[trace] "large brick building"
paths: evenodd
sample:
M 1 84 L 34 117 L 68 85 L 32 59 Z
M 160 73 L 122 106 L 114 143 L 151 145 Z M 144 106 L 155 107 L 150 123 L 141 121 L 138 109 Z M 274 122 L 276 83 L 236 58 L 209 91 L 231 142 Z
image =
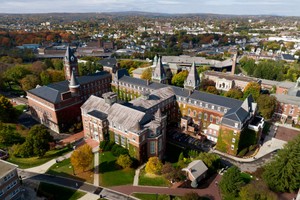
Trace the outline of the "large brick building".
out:
M 18 178 L 17 168 L 18 166 L 2 160 L 0 160 L 0 199 L 7 200 L 14 200 L 21 199 L 20 185 L 19 176 Z
M 115 95 L 105 95 L 104 99 L 92 97 L 82 106 L 82 115 L 85 135 L 100 141 L 109 137 L 109 132 L 111 139 L 132 151 L 139 152 L 136 157 L 141 160 L 154 155 L 154 153 L 161 158 L 163 155 L 164 147 L 160 147 L 160 143 L 165 144 L 165 134 L 164 127 L 172 122 L 176 123 L 183 129 L 190 126 L 196 125 L 206 134 L 207 138 L 215 142 L 223 142 L 222 150 L 234 155 L 238 154 L 239 140 L 242 134 L 248 134 L 242 131 L 249 128 L 248 126 L 255 116 L 257 107 L 250 95 L 245 101 L 242 101 L 195 90 L 199 85 L 200 80 L 193 63 L 185 84 L 186 89 L 163 84 L 165 75 L 162 67 L 160 58 L 154 70 L 152 81 L 148 81 L 131 77 L 127 74 L 126 70 L 118 70 L 115 75 L 111 85 Z M 158 133 L 153 135 L 149 134 L 153 131 L 151 123 L 160 127 Z M 119 101 L 126 103 L 109 103 L 108 99 L 115 99 L 111 102 L 117 102 L 117 96 Z M 164 116 L 166 120 L 157 120 L 157 115 Z M 254 126 L 263 126 L 260 122 Z M 157 140 L 156 137 L 161 137 L 162 141 Z
M 89 96 L 93 95 L 100 96 L 104 93 L 110 91 L 111 76 L 112 75 L 104 71 L 87 76 L 78 76 L 78 64 L 77 59 L 74 54 L 73 50 L 68 47 L 64 59 L 64 69 L 66 80 L 61 82 L 54 83 L 43 86 L 38 86 L 34 89 L 27 91 L 28 104 L 33 117 L 38 121 L 58 133 L 67 131 L 75 123 L 81 123 L 81 116 L 80 107 Z

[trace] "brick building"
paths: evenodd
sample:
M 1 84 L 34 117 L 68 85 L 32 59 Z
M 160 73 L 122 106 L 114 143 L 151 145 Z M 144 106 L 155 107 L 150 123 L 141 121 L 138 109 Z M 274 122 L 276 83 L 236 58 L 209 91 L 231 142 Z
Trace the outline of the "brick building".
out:
M 137 151 L 144 152 L 142 149 L 147 147 L 147 157 L 152 156 L 150 142 L 144 148 L 142 142 L 150 140 L 148 131 L 144 132 L 145 136 L 145 140 L 138 140 L 132 141 L 132 135 L 140 136 L 144 135 L 130 132 L 129 130 L 138 128 L 144 130 L 145 127 L 150 127 L 143 119 L 144 114 L 138 113 L 141 112 L 154 116 L 159 109 L 162 116 L 166 116 L 166 123 L 176 123 L 184 130 L 186 127 L 188 131 L 194 124 L 210 139 L 215 142 L 222 137 L 221 141 L 226 141 L 223 150 L 231 154 L 236 155 L 238 151 L 240 135 L 244 134 L 243 130 L 248 129 L 248 125 L 255 118 L 257 107 L 250 95 L 245 101 L 238 100 L 194 90 L 193 89 L 198 87 L 199 79 L 195 74 L 194 66 L 192 66 L 186 82 L 189 89 L 167 85 L 162 83 L 164 79 L 163 72 L 161 66 L 161 60 L 159 59 L 154 72 L 152 81 L 148 81 L 131 77 L 128 74 L 124 69 L 117 71 L 112 82 L 112 91 L 115 92 L 114 98 L 118 98 L 118 100 L 126 103 L 115 103 L 110 106 L 106 103 L 105 99 L 97 98 L 101 105 L 94 109 L 93 96 L 82 106 L 82 111 L 85 135 L 100 141 L 106 137 L 109 132 L 119 135 L 114 141 L 121 141 L 122 146 L 129 148 L 129 152 L 131 147 L 122 144 L 122 140 L 126 141 L 135 145 Z M 110 113 L 113 108 L 119 106 L 118 119 L 127 120 L 128 127 L 122 129 L 123 125 L 119 126 L 110 116 Z M 102 127 L 107 123 L 109 124 L 104 132 Z M 159 150 L 159 142 L 154 144 L 155 148 Z M 92 123 L 98 124 L 95 129 Z M 128 112 L 125 118 L 121 116 Z M 139 154 L 140 158 L 146 157 Z M 215 129 L 210 132 L 210 128 Z M 163 155 L 159 153 L 159 158 Z M 139 119 L 135 118 L 140 115 Z M 149 94 L 152 98 L 148 98 Z M 213 128 L 210 124 L 214 124 Z
M 18 166 L 2 160 L 0 160 L 0 199 L 7 200 L 14 200 L 21 199 L 20 187 L 20 183 L 17 171 L 17 168 Z
M 78 77 L 78 63 L 73 51 L 68 46 L 64 59 L 64 69 L 66 80 L 44 86 L 38 86 L 31 90 L 27 91 L 28 103 L 32 116 L 38 121 L 58 133 L 67 131 L 75 123 L 81 123 L 81 116 L 80 107 L 89 96 L 93 95 L 100 96 L 104 93 L 110 91 L 111 76 L 112 75 L 104 71 L 87 76 Z

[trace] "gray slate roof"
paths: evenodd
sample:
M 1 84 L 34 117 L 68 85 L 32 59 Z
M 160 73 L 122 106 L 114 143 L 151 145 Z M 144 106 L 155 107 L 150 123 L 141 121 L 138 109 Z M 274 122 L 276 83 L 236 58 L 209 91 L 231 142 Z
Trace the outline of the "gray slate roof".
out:
M 104 59 L 97 62 L 103 66 L 109 67 L 112 68 L 116 67 L 117 63 L 117 59 L 115 58 L 108 58 Z
M 207 167 L 202 160 L 195 160 L 191 162 L 187 167 L 182 169 L 184 171 L 188 172 L 194 179 L 190 181 L 193 181 L 199 177 L 207 171 L 208 169 Z
M 197 88 L 200 84 L 200 78 L 196 69 L 195 62 L 193 62 L 193 63 L 190 70 L 188 75 L 185 81 L 184 86 L 187 87 L 192 87 L 193 89 Z
M 61 94 L 66 92 L 69 91 L 69 83 L 66 79 L 65 81 L 58 82 L 50 84 L 46 86 L 43 86 L 32 89 L 28 91 L 27 92 L 35 95 L 45 100 L 54 104 L 58 103 L 62 101 L 61 96 Z M 112 76 L 107 72 L 102 71 L 98 73 L 87 76 L 82 76 L 77 78 L 77 84 L 83 85 L 84 84 L 110 76 Z

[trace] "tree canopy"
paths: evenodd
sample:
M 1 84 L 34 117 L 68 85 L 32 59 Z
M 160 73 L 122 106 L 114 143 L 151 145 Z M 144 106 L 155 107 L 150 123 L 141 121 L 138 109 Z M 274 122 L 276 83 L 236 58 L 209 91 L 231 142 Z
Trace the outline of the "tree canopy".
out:
M 244 183 L 242 179 L 240 174 L 240 170 L 235 166 L 231 167 L 224 173 L 224 174 L 219 184 L 220 189 L 223 195 L 225 196 L 229 196 L 234 195 L 232 196 L 237 197 L 240 190 L 240 189 Z
M 178 86 L 179 87 L 183 87 L 185 79 L 186 79 L 188 75 L 188 71 L 182 71 L 178 73 L 173 76 L 171 81 L 172 85 Z
M 162 162 L 160 161 L 158 157 L 150 157 L 147 163 L 146 162 L 146 166 L 145 169 L 146 173 L 155 174 L 160 174 L 163 166 Z
M 132 161 L 129 155 L 127 154 L 122 154 L 124 155 L 120 155 L 117 160 L 116 163 L 122 167 L 123 168 L 130 168 L 133 162 Z
M 267 184 L 272 190 L 282 192 L 290 192 L 298 190 L 300 187 L 300 161 L 299 157 L 300 153 L 300 134 L 295 139 L 287 143 L 282 150 L 279 150 L 277 155 L 271 162 L 266 165 L 264 169 L 263 178 Z
M 91 166 L 93 159 L 93 157 L 92 148 L 87 144 L 84 145 L 76 149 L 72 154 L 70 160 L 71 158 L 71 164 L 72 164 L 74 168 L 85 171 L 86 170 Z
M 249 82 L 244 89 L 244 99 L 248 97 L 251 94 L 255 101 L 256 99 L 257 101 L 258 96 L 259 98 L 261 87 L 258 83 L 254 82 Z
M 147 80 L 151 80 L 152 76 L 152 71 L 151 67 L 150 67 L 146 69 L 142 72 L 141 77 L 141 79 Z
M 2 95 L 0 95 L 0 122 L 10 122 L 15 120 L 16 112 L 16 111 L 11 103 L 7 98 Z
M 241 188 L 240 192 L 239 193 L 240 199 L 247 200 L 276 200 L 278 199 L 276 194 L 269 190 L 269 189 L 266 185 L 266 184 L 261 181 L 254 181 Z
M 230 89 L 229 91 L 225 92 L 224 96 L 227 97 L 237 99 L 242 99 L 243 97 L 243 93 L 240 89 L 234 88 Z
M 262 94 L 257 99 L 258 109 L 261 115 L 266 119 L 270 119 L 272 116 L 276 108 L 277 100 L 276 102 L 276 97 L 268 95 Z

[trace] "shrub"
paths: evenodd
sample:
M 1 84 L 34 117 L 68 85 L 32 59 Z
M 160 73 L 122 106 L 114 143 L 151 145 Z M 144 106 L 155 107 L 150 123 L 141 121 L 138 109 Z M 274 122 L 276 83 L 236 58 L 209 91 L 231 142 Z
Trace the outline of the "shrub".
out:
M 115 143 L 111 149 L 112 154 L 117 157 L 121 155 L 129 154 L 128 150 L 117 144 L 116 145 Z
M 130 168 L 133 162 L 132 161 L 129 155 L 120 155 L 117 160 L 116 163 L 122 167 L 123 168 Z
M 245 148 L 241 150 L 238 154 L 238 156 L 242 157 L 243 156 L 248 152 L 248 148 Z
M 146 173 L 155 174 L 160 174 L 163 166 L 162 162 L 160 161 L 158 157 L 151 157 L 146 164 L 146 165 L 145 169 Z

